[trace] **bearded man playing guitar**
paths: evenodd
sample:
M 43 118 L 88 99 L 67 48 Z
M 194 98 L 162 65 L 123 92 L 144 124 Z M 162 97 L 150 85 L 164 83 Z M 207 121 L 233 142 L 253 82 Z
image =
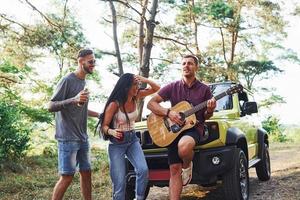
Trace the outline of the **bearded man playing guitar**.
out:
M 202 109 L 195 113 L 198 123 L 191 128 L 182 132 L 168 147 L 168 159 L 170 171 L 169 196 L 171 200 L 179 200 L 182 191 L 182 187 L 186 185 L 191 181 L 194 151 L 194 147 L 199 144 L 201 136 L 204 132 L 204 121 L 212 116 L 216 105 L 216 101 L 213 97 L 209 87 L 195 78 L 196 73 L 199 67 L 197 57 L 193 55 L 187 55 L 183 57 L 181 64 L 182 66 L 182 73 L 183 77 L 182 80 L 176 81 L 169 84 L 162 88 L 149 102 L 147 106 L 155 115 L 164 116 L 170 120 L 180 126 L 184 126 L 184 124 L 189 122 L 182 119 L 180 113 L 173 110 L 162 107 L 159 103 L 163 101 L 170 101 L 172 106 L 173 106 L 182 101 L 188 101 L 191 105 L 196 105 L 202 102 L 207 101 L 206 109 Z

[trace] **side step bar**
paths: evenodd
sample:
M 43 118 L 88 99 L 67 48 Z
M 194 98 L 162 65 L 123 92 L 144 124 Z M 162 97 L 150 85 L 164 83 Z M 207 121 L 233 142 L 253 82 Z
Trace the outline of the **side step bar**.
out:
M 251 160 L 250 160 L 248 164 L 248 168 L 254 167 L 257 163 L 261 161 L 261 159 L 260 158 L 256 158 Z

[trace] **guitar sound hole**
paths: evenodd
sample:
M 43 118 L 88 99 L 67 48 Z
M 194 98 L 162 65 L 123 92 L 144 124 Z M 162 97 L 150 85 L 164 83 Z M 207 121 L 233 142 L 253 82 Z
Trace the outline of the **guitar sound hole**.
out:
M 171 130 L 173 133 L 177 133 L 181 130 L 181 126 L 180 126 L 176 124 L 175 124 L 171 126 Z

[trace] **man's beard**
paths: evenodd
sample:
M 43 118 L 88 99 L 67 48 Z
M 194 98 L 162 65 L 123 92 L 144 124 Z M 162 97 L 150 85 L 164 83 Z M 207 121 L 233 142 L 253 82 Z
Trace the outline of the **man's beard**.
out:
M 84 64 L 83 63 L 82 68 L 87 74 L 92 74 L 93 73 L 89 68 L 89 67 Z
M 183 74 L 184 77 L 189 78 L 195 77 L 195 74 L 191 73 L 187 74 Z

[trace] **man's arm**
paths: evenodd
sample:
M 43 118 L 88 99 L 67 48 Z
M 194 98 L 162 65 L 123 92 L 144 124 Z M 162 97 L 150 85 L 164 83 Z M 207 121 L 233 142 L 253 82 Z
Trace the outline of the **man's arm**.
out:
M 90 110 L 88 110 L 88 116 L 90 117 L 94 117 L 99 118 L 100 113 Z
M 48 111 L 51 112 L 57 112 L 63 109 L 67 106 L 71 104 L 75 104 L 76 102 L 77 101 L 73 98 L 69 98 L 71 99 L 68 99 L 60 101 L 50 101 L 48 107 Z
M 157 94 L 148 102 L 147 107 L 147 108 L 153 112 L 154 114 L 162 116 L 166 116 L 169 117 L 170 120 L 180 125 L 182 125 L 184 123 L 181 119 L 181 116 L 175 111 L 173 111 L 169 109 L 163 107 L 158 103 L 161 103 L 163 101 L 162 97 Z
M 167 116 L 168 110 L 168 109 L 163 107 L 158 103 L 161 103 L 163 101 L 162 97 L 157 94 L 155 94 L 148 103 L 147 106 L 147 108 L 153 112 L 154 114 L 163 116 Z
M 48 106 L 48 111 L 51 112 L 57 112 L 63 109 L 69 105 L 74 104 L 78 104 L 79 102 L 83 103 L 87 102 L 88 98 L 88 92 L 81 90 L 76 96 L 65 100 L 59 101 L 50 101 L 49 105 Z

